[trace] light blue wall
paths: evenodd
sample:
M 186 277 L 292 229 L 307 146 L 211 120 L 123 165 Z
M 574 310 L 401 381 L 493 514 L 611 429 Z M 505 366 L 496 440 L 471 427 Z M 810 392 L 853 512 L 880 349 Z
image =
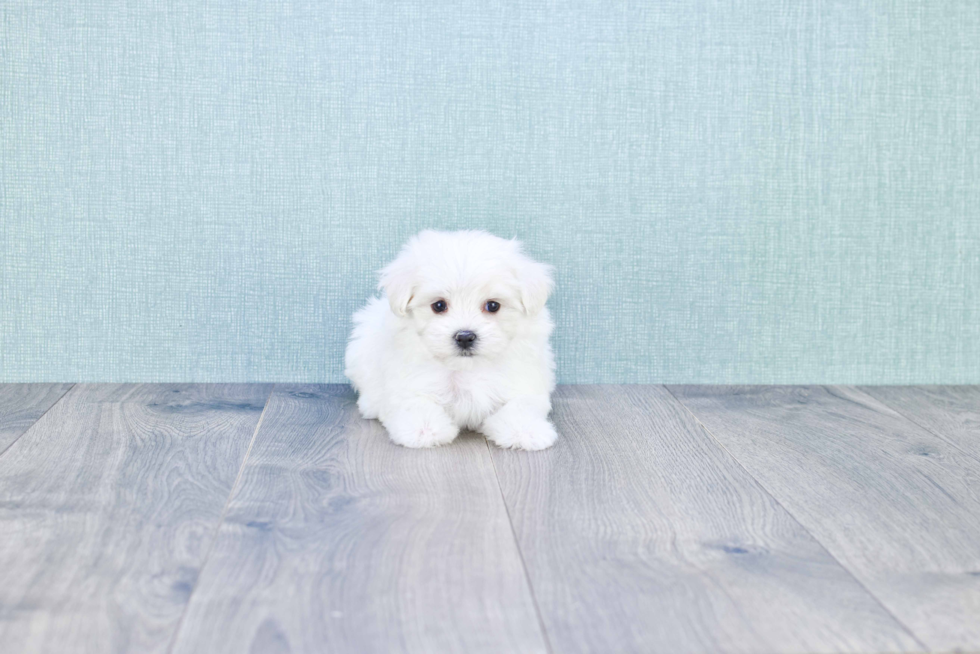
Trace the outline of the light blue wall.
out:
M 242 380 L 339 381 L 349 314 L 372 292 L 375 272 L 406 237 L 424 227 L 479 227 L 525 240 L 533 254 L 558 266 L 555 343 L 563 382 L 980 382 L 980 1 L 822 1 L 782 0 L 556 3 L 541 0 L 374 2 L 3 0 L 0 11 L 0 380 Z

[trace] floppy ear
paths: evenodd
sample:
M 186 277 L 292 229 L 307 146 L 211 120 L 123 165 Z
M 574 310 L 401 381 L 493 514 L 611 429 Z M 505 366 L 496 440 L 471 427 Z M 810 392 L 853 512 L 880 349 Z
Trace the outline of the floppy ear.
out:
M 534 261 L 522 254 L 519 254 L 515 274 L 518 284 L 521 302 L 527 315 L 535 315 L 543 308 L 553 288 L 552 266 Z
M 417 282 L 417 269 L 413 256 L 406 247 L 396 259 L 380 271 L 380 278 L 378 289 L 384 291 L 390 305 L 392 312 L 399 316 L 407 316 L 407 307 L 414 294 Z

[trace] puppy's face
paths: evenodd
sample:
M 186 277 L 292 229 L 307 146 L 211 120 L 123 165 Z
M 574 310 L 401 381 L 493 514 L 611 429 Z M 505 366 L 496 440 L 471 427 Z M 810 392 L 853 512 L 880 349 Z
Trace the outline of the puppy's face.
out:
M 453 368 L 465 368 L 477 361 L 492 359 L 500 354 L 514 337 L 529 325 L 532 319 L 543 307 L 552 286 L 549 267 L 531 260 L 521 253 L 519 244 L 481 232 L 438 232 L 426 231 L 409 241 L 397 259 L 382 271 L 381 286 L 385 291 L 394 313 L 409 318 L 424 345 L 431 354 Z
M 524 316 L 517 297 L 508 285 L 488 280 L 474 280 L 469 284 L 455 287 L 426 283 L 421 285 L 408 307 L 417 332 L 430 352 L 441 359 L 478 357 L 491 358 L 500 353 L 519 329 Z

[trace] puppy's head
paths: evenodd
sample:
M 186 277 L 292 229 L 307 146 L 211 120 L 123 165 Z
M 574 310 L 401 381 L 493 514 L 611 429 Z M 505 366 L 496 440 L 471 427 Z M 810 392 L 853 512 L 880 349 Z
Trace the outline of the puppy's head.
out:
M 394 313 L 410 320 L 428 350 L 438 359 L 459 364 L 481 358 L 492 358 L 502 352 L 510 341 L 529 326 L 542 310 L 552 289 L 551 267 L 532 260 L 523 253 L 519 241 L 502 239 L 482 231 L 443 232 L 427 230 L 409 240 L 395 260 L 381 271 L 379 288 L 384 291 Z

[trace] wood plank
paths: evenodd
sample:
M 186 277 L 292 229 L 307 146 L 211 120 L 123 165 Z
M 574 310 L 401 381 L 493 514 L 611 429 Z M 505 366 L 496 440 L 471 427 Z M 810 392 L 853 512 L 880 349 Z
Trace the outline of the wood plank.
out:
M 672 392 L 683 401 L 717 438 L 811 533 L 933 651 L 980 650 L 980 467 L 973 458 L 911 422 L 877 400 L 851 387 L 671 387 Z
M 170 645 L 271 388 L 264 385 L 77 385 L 5 453 L 0 468 L 0 639 L 6 652 L 163 652 Z
M 874 387 L 858 387 L 864 392 L 876 398 L 910 420 L 945 439 L 980 460 L 980 386 L 878 386 Z
M 346 386 L 305 386 L 276 387 L 211 556 L 194 594 L 175 646 L 174 652 L 393 652 L 397 651 L 532 652 L 546 649 L 484 439 L 465 435 L 448 447 L 416 451 L 392 445 L 378 422 L 358 417 L 354 393 Z
M 553 418 L 561 436 L 553 449 L 537 453 L 493 449 L 492 454 L 550 642 L 561 652 L 655 652 L 910 651 L 922 648 L 901 625 L 742 469 L 662 386 L 563 386 L 555 394 Z
M 73 384 L 0 384 L 0 455 L 47 411 L 71 388 Z

